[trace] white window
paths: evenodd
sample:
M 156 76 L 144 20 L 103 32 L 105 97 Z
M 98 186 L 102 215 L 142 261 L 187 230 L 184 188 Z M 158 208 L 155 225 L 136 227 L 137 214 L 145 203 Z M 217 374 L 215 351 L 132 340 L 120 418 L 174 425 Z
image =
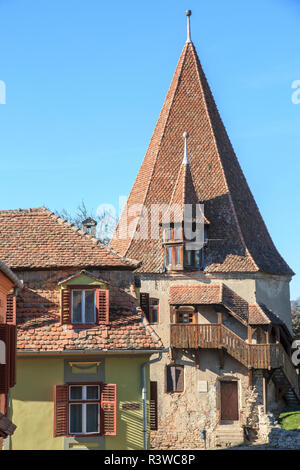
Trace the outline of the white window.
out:
M 98 434 L 100 431 L 100 385 L 70 385 L 69 390 L 69 434 Z
M 91 323 L 96 323 L 95 295 L 95 289 L 80 290 L 74 289 L 72 292 L 72 323 L 86 324 Z

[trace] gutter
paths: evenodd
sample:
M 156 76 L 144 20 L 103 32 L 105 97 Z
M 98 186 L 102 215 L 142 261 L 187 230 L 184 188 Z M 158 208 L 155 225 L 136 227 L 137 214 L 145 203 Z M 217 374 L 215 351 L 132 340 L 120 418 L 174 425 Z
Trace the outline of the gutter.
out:
M 21 288 L 23 287 L 23 283 L 19 279 L 7 265 L 0 261 L 0 271 L 1 271 L 14 283 L 16 287 Z
M 162 354 L 169 351 L 169 349 L 168 348 L 160 351 L 155 351 L 158 353 L 158 357 L 148 361 L 144 362 L 141 367 L 142 371 L 142 392 L 143 414 L 143 446 L 144 450 L 147 450 L 147 416 L 146 401 L 147 397 L 146 386 L 146 366 L 160 361 L 162 358 Z
M 42 351 L 26 350 L 28 351 L 17 350 L 17 356 L 31 356 L 54 355 L 79 355 L 77 354 L 94 355 L 98 354 L 105 355 L 112 355 L 117 354 L 115 355 L 126 354 L 148 354 L 159 353 L 160 351 L 159 349 L 131 350 L 92 350 L 73 350 L 51 351 Z M 167 350 L 163 350 L 162 352 L 167 352 Z

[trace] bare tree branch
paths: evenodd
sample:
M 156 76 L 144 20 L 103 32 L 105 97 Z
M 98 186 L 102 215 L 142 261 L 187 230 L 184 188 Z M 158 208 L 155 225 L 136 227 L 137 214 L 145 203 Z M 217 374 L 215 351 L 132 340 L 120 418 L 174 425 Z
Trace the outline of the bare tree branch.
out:
M 109 244 L 111 238 L 114 232 L 117 222 L 116 217 L 108 210 L 103 209 L 100 213 L 96 214 L 94 213 L 93 209 L 91 210 L 86 207 L 84 200 L 78 205 L 74 215 L 64 208 L 60 211 L 56 210 L 54 212 L 56 215 L 64 219 L 78 227 L 82 230 L 82 222 L 89 217 L 97 221 L 97 225 L 95 235 L 101 242 L 105 244 Z

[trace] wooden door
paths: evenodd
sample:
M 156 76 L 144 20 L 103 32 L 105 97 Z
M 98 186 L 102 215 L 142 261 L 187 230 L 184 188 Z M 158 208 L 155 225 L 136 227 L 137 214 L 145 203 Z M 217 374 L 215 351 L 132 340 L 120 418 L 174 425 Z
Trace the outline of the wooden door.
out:
M 238 402 L 238 383 L 235 381 L 221 381 L 221 421 L 234 421 L 239 419 Z

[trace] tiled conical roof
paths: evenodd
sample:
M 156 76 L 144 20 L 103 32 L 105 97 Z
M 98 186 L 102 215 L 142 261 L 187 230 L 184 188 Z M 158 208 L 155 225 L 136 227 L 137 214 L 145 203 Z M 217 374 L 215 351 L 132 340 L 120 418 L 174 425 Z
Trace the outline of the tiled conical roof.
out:
M 147 208 L 149 225 L 152 204 L 170 204 L 176 182 L 182 169 L 182 136 L 184 131 L 189 130 L 189 155 L 191 178 L 198 199 L 205 206 L 205 215 L 210 222 L 206 255 L 206 272 L 264 272 L 289 275 L 294 274 L 275 248 L 246 181 L 231 144 L 192 42 L 187 42 L 184 47 L 145 157 L 130 194 L 111 245 L 114 249 L 119 251 L 122 255 L 143 261 L 139 271 L 148 272 L 161 272 L 163 268 L 163 255 L 161 241 L 150 239 L 150 227 L 148 240 L 134 238 L 132 227 L 138 227 L 136 213 L 130 215 L 130 207 L 139 204 Z M 129 236 L 119 239 L 119 227 L 129 225 L 131 229 Z

